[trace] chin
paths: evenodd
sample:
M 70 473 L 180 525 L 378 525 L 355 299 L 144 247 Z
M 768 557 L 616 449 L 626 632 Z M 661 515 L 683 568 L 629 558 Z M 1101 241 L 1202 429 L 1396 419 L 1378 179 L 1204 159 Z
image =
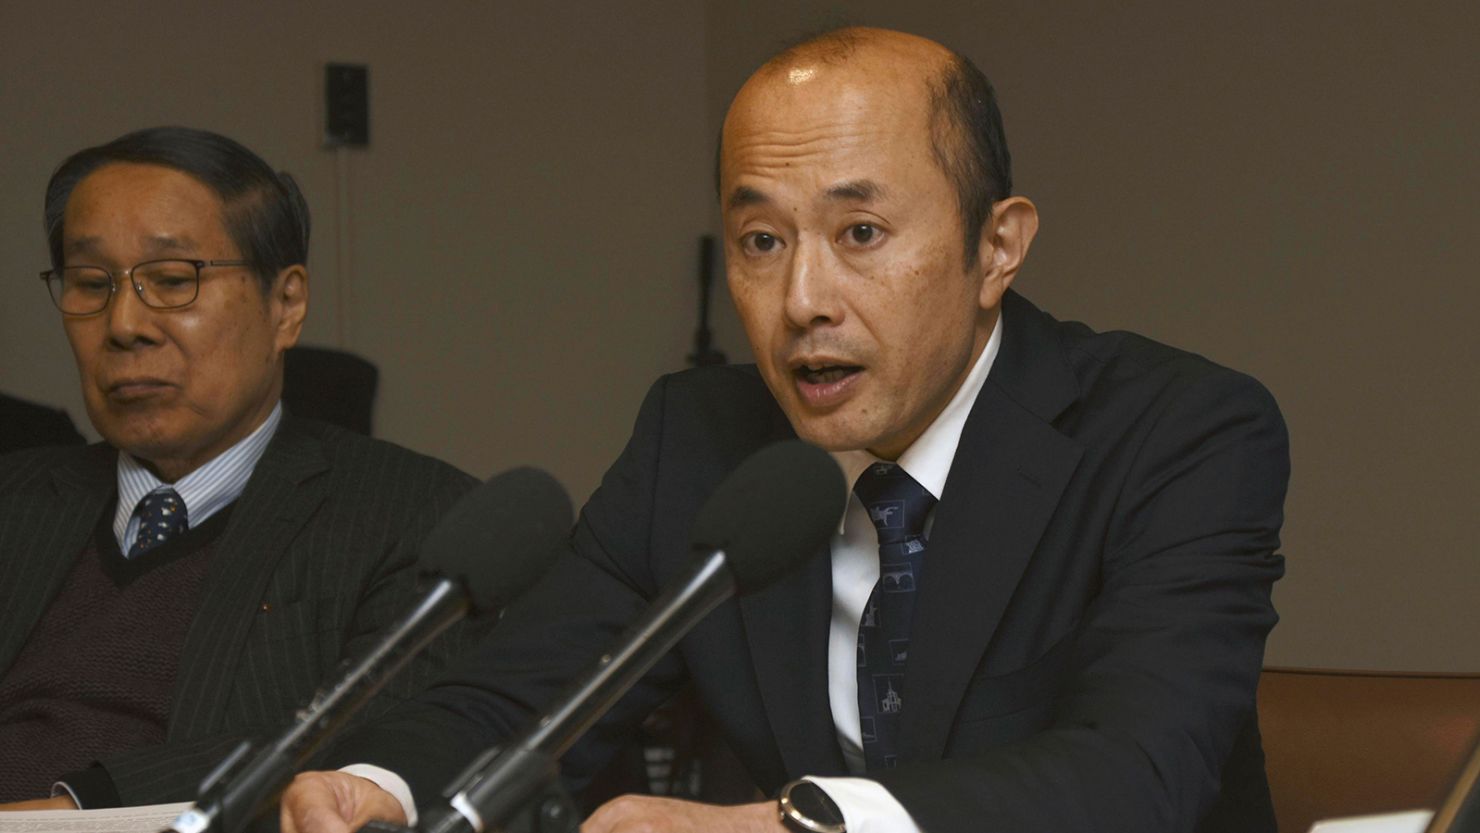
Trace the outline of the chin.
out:
M 109 444 L 139 460 L 146 461 L 168 457 L 179 445 L 179 439 L 151 425 L 126 425 L 99 432 Z
M 838 452 L 865 449 L 873 444 L 873 437 L 855 426 L 850 426 L 835 418 L 821 417 L 814 417 L 809 419 L 791 419 L 792 425 L 799 438 L 829 452 Z

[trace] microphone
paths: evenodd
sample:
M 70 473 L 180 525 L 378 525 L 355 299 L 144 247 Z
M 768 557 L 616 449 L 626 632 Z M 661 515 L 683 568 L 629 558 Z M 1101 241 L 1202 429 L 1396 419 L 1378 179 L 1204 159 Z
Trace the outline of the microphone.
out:
M 560 699 L 558 706 L 512 743 L 483 753 L 453 784 L 450 804 L 420 827 L 429 833 L 463 833 L 500 827 L 554 777 L 554 764 L 624 693 L 706 615 L 730 596 L 763 588 L 826 544 L 844 511 L 847 491 L 840 469 L 826 452 L 797 440 L 774 444 L 749 457 L 721 484 L 696 517 L 690 536 L 697 558 L 688 573 L 669 585 L 606 655 Z
M 421 548 L 421 574 L 435 579 L 417 603 L 389 628 L 361 659 L 342 663 L 343 674 L 331 687 L 319 689 L 283 734 L 239 769 L 251 748 L 245 740 L 202 782 L 201 797 L 168 828 L 176 833 L 200 833 L 207 830 L 239 832 L 278 795 L 309 756 L 398 671 L 441 632 L 471 612 L 486 613 L 501 609 L 537 580 L 554 561 L 543 557 L 567 536 L 573 522 L 572 506 L 563 488 L 549 474 L 523 466 L 495 476 L 462 498 L 429 533 Z

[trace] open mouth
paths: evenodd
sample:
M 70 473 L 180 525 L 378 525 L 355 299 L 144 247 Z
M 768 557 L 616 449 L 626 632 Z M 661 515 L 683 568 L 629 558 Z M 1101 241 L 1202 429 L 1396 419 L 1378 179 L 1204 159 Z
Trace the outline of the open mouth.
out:
M 824 385 L 838 382 L 862 370 L 861 366 L 839 365 L 822 365 L 818 366 L 802 365 L 794 370 L 795 375 L 803 382 L 814 385 Z
M 852 396 L 859 380 L 863 378 L 865 368 L 858 365 L 820 362 L 815 364 L 802 364 L 792 368 L 798 395 L 812 408 L 829 409 L 840 405 Z

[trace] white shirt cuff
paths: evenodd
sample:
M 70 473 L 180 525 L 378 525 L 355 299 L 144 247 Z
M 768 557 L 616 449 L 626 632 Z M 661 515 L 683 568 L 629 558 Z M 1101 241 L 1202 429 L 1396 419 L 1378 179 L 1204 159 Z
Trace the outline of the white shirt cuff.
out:
M 77 808 L 82 809 L 82 805 L 77 795 L 71 787 L 66 782 L 58 781 L 53 784 L 50 795 L 54 798 L 64 794 L 68 795 Z
M 878 782 L 862 778 L 842 777 L 825 778 L 807 776 L 806 780 L 818 785 L 841 810 L 848 833 L 920 833 L 920 829 L 902 805 Z
M 413 828 L 418 822 L 417 809 L 409 786 L 397 773 L 369 764 L 354 764 L 343 767 L 338 771 L 368 779 L 390 794 L 400 803 L 406 818 L 406 825 Z

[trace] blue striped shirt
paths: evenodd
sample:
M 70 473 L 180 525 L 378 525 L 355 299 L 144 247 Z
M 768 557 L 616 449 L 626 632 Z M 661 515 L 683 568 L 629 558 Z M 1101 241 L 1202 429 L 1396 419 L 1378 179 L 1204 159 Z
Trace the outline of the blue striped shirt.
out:
M 117 466 L 118 503 L 115 512 L 113 530 L 122 552 L 127 553 L 138 531 L 139 519 L 136 511 L 139 501 L 149 493 L 168 487 L 173 487 L 186 505 L 187 527 L 196 527 L 239 497 L 281 421 L 283 407 L 279 401 L 262 425 L 240 441 L 204 465 L 172 484 L 162 482 L 141 463 L 126 452 L 120 451 Z

